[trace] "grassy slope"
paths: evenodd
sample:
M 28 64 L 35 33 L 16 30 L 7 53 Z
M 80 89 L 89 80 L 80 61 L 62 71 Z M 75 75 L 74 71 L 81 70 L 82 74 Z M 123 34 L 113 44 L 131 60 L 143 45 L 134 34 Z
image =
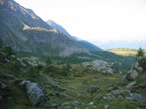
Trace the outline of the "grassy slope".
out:
M 125 106 L 125 109 L 136 109 L 136 107 L 140 107 L 140 108 L 144 109 L 145 104 L 136 101 L 128 100 L 120 98 L 109 100 L 105 100 L 101 99 L 102 96 L 110 92 L 108 89 L 108 87 L 112 84 L 117 87 L 123 87 L 123 86 L 120 81 L 121 79 L 124 75 L 120 75 L 117 73 L 112 76 L 108 76 L 100 73 L 89 73 L 85 70 L 87 69 L 81 66 L 77 65 L 78 66 L 74 67 L 76 69 L 72 69 L 71 75 L 70 77 L 62 78 L 54 78 L 58 83 L 70 89 L 74 89 L 75 92 L 73 92 L 65 90 L 52 90 L 48 89 L 48 93 L 64 93 L 70 96 L 70 99 L 61 98 L 56 100 L 55 102 L 58 103 L 59 103 L 60 107 L 63 103 L 71 103 L 76 100 L 82 103 L 80 106 L 76 106 L 79 107 L 77 108 L 84 109 L 88 107 L 90 109 L 103 109 L 105 105 L 109 105 L 110 109 L 123 109 Z M 99 90 L 95 93 L 88 93 L 87 90 L 90 86 L 95 86 L 99 87 Z M 70 109 L 74 109 L 74 106 L 72 105 L 67 105 L 70 106 Z M 52 97 L 50 102 L 54 102 L 54 100 L 52 100 L 56 98 Z M 94 104 L 93 105 L 89 105 L 90 101 L 91 103 L 93 100 Z
M 97 72 L 92 72 L 87 69 L 79 64 L 72 64 L 72 68 L 71 69 L 67 71 L 63 69 L 63 65 L 55 65 L 47 67 L 48 66 L 43 66 L 43 68 L 39 71 L 35 68 L 30 65 L 27 65 L 27 67 L 23 67 L 19 61 L 15 58 L 10 57 L 8 58 L 9 62 L 4 62 L 0 61 L 0 76 L 0 81 L 4 83 L 8 86 L 8 90 L 0 90 L 0 94 L 5 94 L 7 95 L 6 99 L 4 99 L 2 103 L 0 101 L 0 107 L 3 109 L 42 109 L 41 107 L 37 107 L 33 106 L 32 105 L 29 100 L 28 96 L 25 91 L 19 85 L 20 80 L 25 80 L 25 79 L 38 82 L 39 83 L 46 89 L 49 100 L 47 104 L 49 109 L 58 109 L 60 106 L 60 109 L 64 109 L 64 107 L 68 107 L 70 109 L 74 109 L 75 107 L 72 103 L 73 101 L 77 101 L 81 102 L 81 105 L 77 106 L 78 108 L 82 109 L 86 109 L 87 107 L 90 109 L 103 109 L 105 105 L 109 105 L 109 108 L 114 109 L 124 109 L 122 108 L 129 109 L 135 109 L 138 107 L 142 109 L 146 106 L 144 103 L 141 103 L 136 101 L 128 100 L 121 98 L 114 99 L 110 100 L 105 100 L 101 99 L 102 96 L 116 89 L 110 90 L 108 90 L 108 87 L 112 84 L 116 87 L 125 87 L 128 83 L 121 84 L 121 78 L 125 75 L 120 75 L 119 73 L 115 73 L 113 76 L 107 75 L 102 74 Z M 87 92 L 87 89 L 91 86 L 96 86 L 100 89 L 95 92 L 96 93 L 91 93 Z M 16 79 L 4 78 L 1 74 L 2 73 L 4 73 L 9 75 L 13 75 Z M 50 76 L 52 79 L 52 81 L 56 81 L 56 83 L 60 86 L 53 86 L 50 82 Z M 63 97 L 65 96 L 58 97 L 57 94 L 59 94 L 62 93 L 67 95 L 70 97 Z M 37 73 L 35 73 L 40 71 L 43 73 L 44 77 Z M 93 105 L 89 105 L 93 100 L 94 104 Z M 108 55 L 104 53 L 102 53 L 108 56 L 110 55 L 108 53 Z M 142 83 L 140 79 L 138 83 Z M 3 54 L 2 56 L 1 60 L 2 58 L 3 60 Z

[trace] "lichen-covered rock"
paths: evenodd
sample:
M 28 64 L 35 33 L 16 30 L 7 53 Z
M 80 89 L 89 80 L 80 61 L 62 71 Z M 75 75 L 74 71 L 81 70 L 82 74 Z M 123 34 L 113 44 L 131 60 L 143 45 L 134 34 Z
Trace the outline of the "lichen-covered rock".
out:
M 146 95 L 144 94 L 132 93 L 130 93 L 131 98 L 134 100 L 136 100 L 142 102 L 146 102 Z
M 42 89 L 38 83 L 37 85 L 37 83 L 26 80 L 25 80 L 21 82 L 20 85 L 21 86 L 27 90 L 27 93 L 32 104 L 36 106 L 44 106 L 42 105 L 46 104 L 47 100 L 48 100 L 46 95 L 44 93 Z
M 126 79 L 130 81 L 133 80 L 134 80 L 138 77 L 139 73 L 135 70 L 132 69 L 128 71 L 126 75 Z
M 113 73 L 114 72 L 112 66 L 113 68 L 113 64 L 111 63 L 109 63 L 105 61 L 99 60 L 94 60 L 96 61 L 88 62 L 84 62 L 83 61 L 82 66 L 86 67 L 91 70 L 93 71 L 102 72 L 100 73 L 108 74 L 112 75 Z
M 139 62 L 136 62 L 133 67 L 135 69 L 139 72 L 142 72 L 143 71 L 142 66 L 141 68 Z
M 74 106 L 78 106 L 81 105 L 81 102 L 77 101 L 73 101 L 72 103 Z

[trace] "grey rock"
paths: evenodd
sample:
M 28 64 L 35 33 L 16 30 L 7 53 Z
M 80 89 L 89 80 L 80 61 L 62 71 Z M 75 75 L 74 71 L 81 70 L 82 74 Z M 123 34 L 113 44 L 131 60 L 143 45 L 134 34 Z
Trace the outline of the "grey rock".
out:
M 81 105 L 81 102 L 77 101 L 73 101 L 72 103 L 74 106 L 78 106 Z
M 88 104 L 90 105 L 94 105 L 94 102 L 92 101 Z
M 140 67 L 138 62 L 136 62 L 133 67 L 135 69 L 139 72 L 142 72 L 143 68 L 142 70 L 142 67 Z
M 129 81 L 132 81 L 136 79 L 139 75 L 139 73 L 141 73 L 143 69 L 142 70 L 142 66 L 141 68 L 138 62 L 136 62 L 127 73 L 124 78 L 125 79 Z
M 20 85 L 20 86 L 24 87 L 27 91 L 27 93 L 32 104 L 36 106 L 44 106 L 42 105 L 46 104 L 47 100 L 48 100 L 46 95 L 44 94 L 43 89 L 39 86 L 40 85 L 34 82 L 32 82 L 28 80 L 25 80 L 21 82 Z
M 126 75 L 126 79 L 129 80 L 135 80 L 138 76 L 139 74 L 136 70 L 132 69 L 128 71 Z
M 105 73 L 103 74 L 108 74 L 112 75 L 114 71 L 113 72 L 112 66 L 113 68 L 113 64 L 111 63 L 109 63 L 105 61 L 99 60 L 94 60 L 96 61 L 88 62 L 84 62 L 83 61 L 82 66 L 86 67 L 92 71 L 93 72 L 97 71 L 98 72 Z
M 130 93 L 131 98 L 134 100 L 136 100 L 142 102 L 146 102 L 146 95 L 142 94 L 134 93 Z
M 104 109 L 108 109 L 109 107 L 109 105 L 105 105 L 104 108 Z

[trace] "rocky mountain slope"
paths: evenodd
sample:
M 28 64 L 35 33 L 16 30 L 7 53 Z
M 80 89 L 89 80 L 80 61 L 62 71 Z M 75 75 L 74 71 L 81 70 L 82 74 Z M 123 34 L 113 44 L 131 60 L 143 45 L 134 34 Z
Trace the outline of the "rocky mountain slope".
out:
M 79 39 L 71 35 L 67 32 L 65 28 L 64 28 L 60 25 L 51 20 L 47 20 L 49 21 L 46 21 L 49 25 L 50 26 L 53 28 L 58 30 L 67 36 L 71 39 L 75 41 L 76 43 L 85 48 L 91 51 L 97 51 L 102 50 L 100 48 L 89 42 L 84 40 Z
M 33 10 L 27 9 L 25 8 L 16 3 L 15 1 L 11 0 L 4 0 L 0 5 L 0 14 L 1 12 L 0 21 L 0 37 L 5 44 L 12 47 L 15 51 L 23 51 L 28 52 L 41 54 L 46 55 L 53 55 L 66 56 L 70 55 L 74 53 L 85 53 L 89 51 L 85 48 L 81 46 L 74 41 L 70 39 L 64 34 L 63 34 L 59 31 L 55 29 L 53 29 L 32 11 Z

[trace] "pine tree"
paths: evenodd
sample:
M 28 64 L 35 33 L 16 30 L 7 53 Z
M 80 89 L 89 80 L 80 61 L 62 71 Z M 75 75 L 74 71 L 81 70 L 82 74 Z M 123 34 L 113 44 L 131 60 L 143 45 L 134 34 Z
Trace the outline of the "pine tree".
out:
M 143 59 L 144 55 L 144 50 L 140 47 L 137 52 L 136 56 L 137 58 L 142 57 Z

